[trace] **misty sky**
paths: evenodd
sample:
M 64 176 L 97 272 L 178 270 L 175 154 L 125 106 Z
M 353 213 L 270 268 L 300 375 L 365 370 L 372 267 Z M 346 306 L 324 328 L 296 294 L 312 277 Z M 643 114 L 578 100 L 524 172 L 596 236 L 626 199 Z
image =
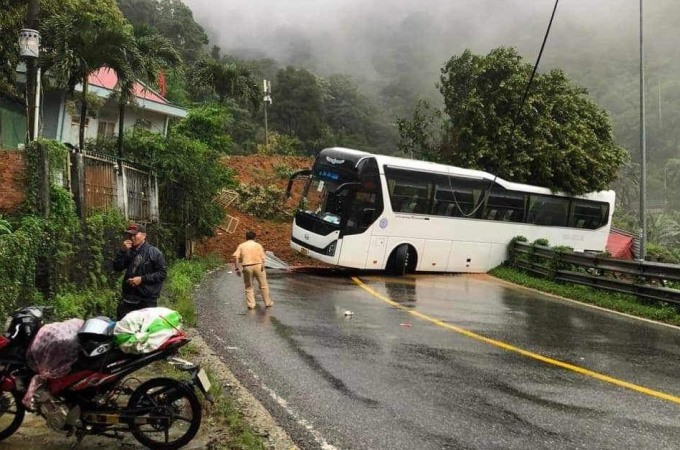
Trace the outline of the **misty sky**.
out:
M 535 58 L 554 0 L 417 0 L 397 1 L 335 0 L 230 0 L 218 2 L 211 0 L 186 0 L 200 23 L 206 27 L 213 41 L 228 52 L 271 57 L 283 63 L 298 63 L 308 55 L 318 63 L 316 69 L 325 72 L 353 72 L 358 77 L 379 78 L 381 69 L 375 67 L 377 56 L 399 50 L 410 39 L 414 40 L 407 50 L 415 53 L 421 51 L 432 67 L 438 68 L 452 55 L 467 47 L 482 52 L 500 45 L 516 46 L 530 59 Z M 600 47 L 610 45 L 629 50 L 632 59 L 636 54 L 638 6 L 637 0 L 561 0 L 546 59 L 552 61 L 560 49 L 576 49 L 583 45 L 583 38 L 588 35 Z M 654 15 L 654 4 L 658 1 L 649 1 L 649 16 Z
M 400 110 L 390 112 L 403 117 L 410 114 L 417 98 L 425 98 L 437 104 L 442 99 L 435 86 L 439 79 L 440 69 L 449 58 L 467 48 L 479 53 L 485 53 L 497 46 L 515 46 L 532 65 L 535 60 L 554 4 L 554 0 L 405 0 L 399 1 L 335 0 L 185 0 L 194 12 L 196 20 L 206 28 L 212 43 L 220 46 L 223 53 L 249 59 L 269 57 L 284 65 L 302 66 L 323 76 L 335 73 L 351 74 L 368 93 L 380 98 L 390 86 L 401 86 L 400 94 L 407 93 Z M 617 139 L 633 151 L 637 147 L 636 126 L 638 111 L 639 0 L 560 0 L 556 18 L 539 70 L 544 71 L 556 67 L 563 68 L 574 81 L 587 88 L 595 100 L 612 114 Z M 661 124 L 661 113 L 680 103 L 680 34 L 677 30 L 680 19 L 680 0 L 645 0 L 646 40 L 650 112 L 657 112 Z

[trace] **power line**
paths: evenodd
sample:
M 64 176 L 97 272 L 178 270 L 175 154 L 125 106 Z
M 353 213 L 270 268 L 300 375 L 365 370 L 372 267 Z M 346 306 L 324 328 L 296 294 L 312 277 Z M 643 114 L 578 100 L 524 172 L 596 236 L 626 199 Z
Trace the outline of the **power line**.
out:
M 513 117 L 511 129 L 509 135 L 511 141 L 524 105 L 534 81 L 551 29 L 559 2 L 559 0 L 555 0 L 555 2 L 546 32 L 543 39 L 542 44 L 531 74 L 524 91 L 519 105 Z M 450 175 L 448 176 L 449 186 L 452 191 L 454 202 L 462 216 L 467 217 L 473 216 L 489 198 L 491 190 L 495 184 L 498 178 L 498 172 L 507 158 L 507 151 L 501 158 L 495 170 L 494 177 L 487 190 L 485 195 L 482 196 L 479 203 L 469 214 L 465 214 L 460 207 L 457 200 L 451 184 Z

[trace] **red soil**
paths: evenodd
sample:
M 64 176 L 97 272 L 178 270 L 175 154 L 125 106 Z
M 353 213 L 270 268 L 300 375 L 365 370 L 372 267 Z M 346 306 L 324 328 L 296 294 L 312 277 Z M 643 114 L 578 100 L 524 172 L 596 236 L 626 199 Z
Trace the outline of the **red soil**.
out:
M 228 214 L 239 219 L 239 224 L 234 233 L 227 233 L 220 229 L 216 229 L 216 236 L 203 241 L 196 247 L 199 255 L 214 253 L 221 257 L 226 261 L 231 261 L 231 256 L 239 243 L 243 242 L 246 230 L 253 230 L 257 235 L 257 241 L 261 243 L 267 251 L 271 251 L 278 257 L 291 266 L 324 266 L 324 264 L 295 252 L 289 246 L 292 222 L 282 223 L 263 220 L 242 213 L 230 206 Z M 274 185 L 283 190 L 287 187 L 288 179 L 277 173 L 277 167 L 287 167 L 295 171 L 312 167 L 313 160 L 305 158 L 277 156 L 250 155 L 226 157 L 222 162 L 233 170 L 239 183 L 246 184 Z M 291 198 L 287 205 L 292 207 L 299 199 L 303 184 L 299 181 L 294 183 Z

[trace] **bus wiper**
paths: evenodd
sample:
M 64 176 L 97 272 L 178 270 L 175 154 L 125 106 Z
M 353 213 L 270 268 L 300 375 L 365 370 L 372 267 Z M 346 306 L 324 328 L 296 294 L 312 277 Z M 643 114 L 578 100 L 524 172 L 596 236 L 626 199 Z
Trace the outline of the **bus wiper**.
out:
M 359 182 L 347 182 L 339 185 L 333 192 L 336 193 L 340 192 L 343 190 L 353 186 L 359 186 L 362 184 Z

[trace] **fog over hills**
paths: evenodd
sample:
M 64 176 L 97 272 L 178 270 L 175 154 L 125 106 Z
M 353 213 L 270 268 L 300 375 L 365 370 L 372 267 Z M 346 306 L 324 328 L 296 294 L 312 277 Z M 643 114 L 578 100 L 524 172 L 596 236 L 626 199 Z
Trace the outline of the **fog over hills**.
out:
M 403 1 L 317 0 L 233 0 L 218 2 L 211 0 L 186 0 L 198 20 L 208 31 L 212 42 L 220 46 L 225 53 L 247 58 L 273 58 L 283 65 L 291 64 L 305 67 L 322 75 L 341 72 L 353 75 L 366 90 L 381 98 L 388 92 L 401 98 L 404 107 L 396 112 L 406 113 L 417 98 L 440 99 L 434 84 L 438 81 L 440 67 L 452 56 L 467 48 L 482 54 L 497 46 L 515 46 L 532 64 L 535 59 L 554 4 L 553 0 L 407 0 Z M 639 5 L 638 0 L 561 0 L 540 70 L 562 67 L 575 81 L 588 89 L 598 103 L 611 112 L 618 140 L 635 156 L 637 152 Z M 680 34 L 676 29 L 680 16 L 680 3 L 676 0 L 647 1 L 645 8 L 646 28 L 651 158 L 663 159 L 673 156 L 680 146 Z

